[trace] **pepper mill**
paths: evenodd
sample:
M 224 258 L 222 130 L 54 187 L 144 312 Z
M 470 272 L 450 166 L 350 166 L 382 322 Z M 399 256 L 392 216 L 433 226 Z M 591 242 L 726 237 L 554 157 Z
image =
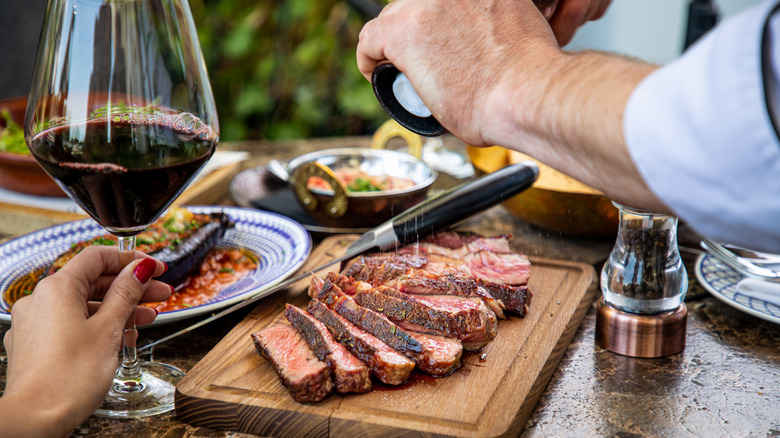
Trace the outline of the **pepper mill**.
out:
M 677 218 L 631 208 L 612 202 L 618 208 L 620 222 L 616 243 L 602 270 L 600 282 L 602 296 L 597 305 L 596 342 L 604 348 L 622 355 L 647 358 L 667 356 L 678 353 L 684 349 L 686 337 L 687 319 L 687 308 L 683 300 L 687 291 L 688 279 L 677 245 Z

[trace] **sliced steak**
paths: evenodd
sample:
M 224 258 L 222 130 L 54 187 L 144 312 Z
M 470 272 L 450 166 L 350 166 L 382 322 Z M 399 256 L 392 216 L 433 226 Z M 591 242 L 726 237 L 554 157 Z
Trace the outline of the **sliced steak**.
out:
M 336 390 L 341 393 L 363 393 L 371 390 L 371 381 L 368 367 L 353 355 L 342 345 L 335 340 L 330 332 L 321 322 L 302 310 L 288 303 L 284 314 L 293 327 L 297 329 L 317 358 L 326 362 L 332 371 Z
M 331 271 L 323 282 L 329 282 L 346 294 L 352 296 L 359 305 L 383 314 L 402 327 L 415 332 L 443 336 L 460 340 L 465 350 L 471 351 L 480 349 L 497 335 L 497 317 L 481 299 L 447 295 L 422 295 L 405 293 L 385 286 L 373 287 L 369 284 Z
M 504 303 L 495 299 L 476 279 L 468 276 L 459 270 L 456 266 L 463 265 L 461 261 L 453 259 L 451 265 L 444 263 L 440 255 L 437 263 L 429 263 L 428 257 L 423 255 L 388 253 L 380 253 L 360 256 L 348 262 L 341 273 L 356 280 L 369 283 L 372 287 L 386 286 L 405 293 L 429 295 L 452 295 L 470 297 L 476 297 L 482 299 L 499 318 L 504 318 Z
M 527 314 L 533 294 L 526 285 L 503 285 L 495 283 L 481 282 L 481 284 L 496 300 L 500 300 L 505 306 L 506 310 L 517 316 L 522 318 Z
M 497 335 L 497 320 L 493 312 L 479 299 L 454 296 L 432 295 L 414 295 L 406 294 L 390 288 L 381 286 L 369 290 L 361 289 L 356 291 L 354 298 L 359 305 L 383 314 L 402 327 L 413 331 L 459 339 L 462 343 L 463 349 L 470 351 L 477 350 L 483 347 Z
M 307 291 L 308 295 L 312 298 L 316 298 L 318 294 L 325 282 L 326 281 L 318 277 L 314 274 L 312 274 L 309 287 Z
M 384 383 L 392 385 L 399 385 L 407 380 L 415 366 L 414 362 L 394 350 L 372 335 L 357 327 L 323 303 L 313 298 L 307 307 L 307 311 L 326 326 L 336 340 L 346 347 L 353 355 L 368 365 L 373 375 Z
M 449 374 L 459 367 L 463 348 L 460 341 L 455 339 L 410 332 L 398 326 L 382 314 L 358 305 L 351 297 L 344 294 L 331 293 L 330 297 L 325 301 L 340 315 L 367 332 L 373 335 L 392 348 L 414 361 L 420 370 L 426 373 L 437 376 Z
M 507 254 L 513 252 L 510 245 L 511 235 L 507 234 L 496 236 L 487 237 L 474 233 L 467 233 L 449 231 L 432 234 L 422 240 L 421 244 L 434 245 L 446 249 L 453 250 L 455 254 L 465 254 L 480 251 L 487 251 Z
M 287 388 L 294 399 L 299 402 L 314 402 L 321 401 L 330 394 L 333 388 L 333 382 L 331 378 L 331 372 L 327 364 L 316 357 L 300 334 L 290 325 L 277 325 L 252 334 L 251 337 L 258 352 L 271 362 L 282 382 Z
M 427 237 L 416 243 L 408 245 L 399 249 L 398 252 L 415 254 L 424 253 L 440 254 L 449 257 L 457 259 L 461 259 L 467 255 L 472 253 L 485 251 L 497 254 L 513 254 L 509 241 L 512 235 L 504 235 L 492 237 L 485 237 L 474 234 L 468 234 L 452 232 L 442 232 Z
M 468 268 L 472 276 L 483 280 L 490 283 L 494 283 L 502 285 L 526 285 L 530 277 L 530 262 L 525 254 L 499 254 L 486 251 L 481 251 L 466 255 L 461 259 Z
M 530 262 L 525 254 L 513 252 L 509 244 L 510 235 L 491 237 L 485 237 L 469 233 L 443 232 L 429 236 L 419 243 L 401 248 L 398 252 L 406 254 L 425 255 L 429 263 L 437 263 L 436 254 L 448 258 L 442 261 L 450 267 L 456 266 L 451 259 L 461 260 L 465 266 L 458 266 L 458 270 L 482 281 L 482 284 L 494 298 L 502 301 L 507 309 L 521 316 L 525 314 L 531 294 L 524 288 L 508 288 L 499 287 L 508 285 L 519 286 L 526 285 L 530 276 Z
M 526 314 L 532 294 L 525 285 L 530 275 L 530 263 L 525 255 L 481 252 L 466 256 L 466 260 L 479 267 L 473 269 L 464 261 L 437 254 L 419 253 L 377 253 L 360 256 L 348 262 L 342 273 L 359 281 L 366 281 L 375 287 L 381 285 L 390 287 L 405 293 L 431 295 L 454 295 L 480 298 L 502 319 L 504 310 L 521 317 Z

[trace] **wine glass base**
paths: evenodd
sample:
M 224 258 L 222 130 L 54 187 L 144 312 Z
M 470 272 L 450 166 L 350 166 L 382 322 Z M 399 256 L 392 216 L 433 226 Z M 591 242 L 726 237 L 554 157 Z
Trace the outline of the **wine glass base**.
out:
M 175 386 L 185 373 L 179 369 L 170 365 L 153 362 L 140 362 L 141 379 L 127 382 L 115 378 L 111 388 L 103 404 L 93 415 L 101 417 L 118 418 L 140 418 L 164 413 L 174 409 L 174 398 Z

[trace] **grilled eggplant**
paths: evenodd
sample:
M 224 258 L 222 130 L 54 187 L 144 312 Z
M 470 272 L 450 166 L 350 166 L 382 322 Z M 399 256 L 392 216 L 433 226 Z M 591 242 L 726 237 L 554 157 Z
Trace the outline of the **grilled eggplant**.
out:
M 172 208 L 169 212 L 136 237 L 136 249 L 154 257 L 168 265 L 168 270 L 157 279 L 176 287 L 197 270 L 207 253 L 221 238 L 227 229 L 233 225 L 226 214 L 221 213 L 195 214 L 183 208 Z M 102 235 L 89 240 L 76 243 L 67 251 L 59 256 L 44 273 L 43 277 L 52 274 L 64 266 L 64 264 L 89 245 L 116 245 L 116 237 L 109 235 Z

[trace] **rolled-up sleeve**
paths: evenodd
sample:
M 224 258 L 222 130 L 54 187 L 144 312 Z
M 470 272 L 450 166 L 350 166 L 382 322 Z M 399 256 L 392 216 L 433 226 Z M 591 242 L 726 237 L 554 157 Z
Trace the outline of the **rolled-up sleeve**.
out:
M 780 52 L 780 14 L 776 13 L 778 1 L 767 1 L 742 13 L 723 23 L 675 61 L 659 69 L 643 81 L 633 93 L 626 107 L 624 130 L 630 154 L 650 189 L 683 220 L 700 233 L 713 239 L 745 245 L 753 248 L 780 252 L 780 142 L 768 109 L 762 66 L 762 42 L 768 45 L 770 63 L 766 77 L 776 85 Z M 762 41 L 767 27 L 767 41 Z

